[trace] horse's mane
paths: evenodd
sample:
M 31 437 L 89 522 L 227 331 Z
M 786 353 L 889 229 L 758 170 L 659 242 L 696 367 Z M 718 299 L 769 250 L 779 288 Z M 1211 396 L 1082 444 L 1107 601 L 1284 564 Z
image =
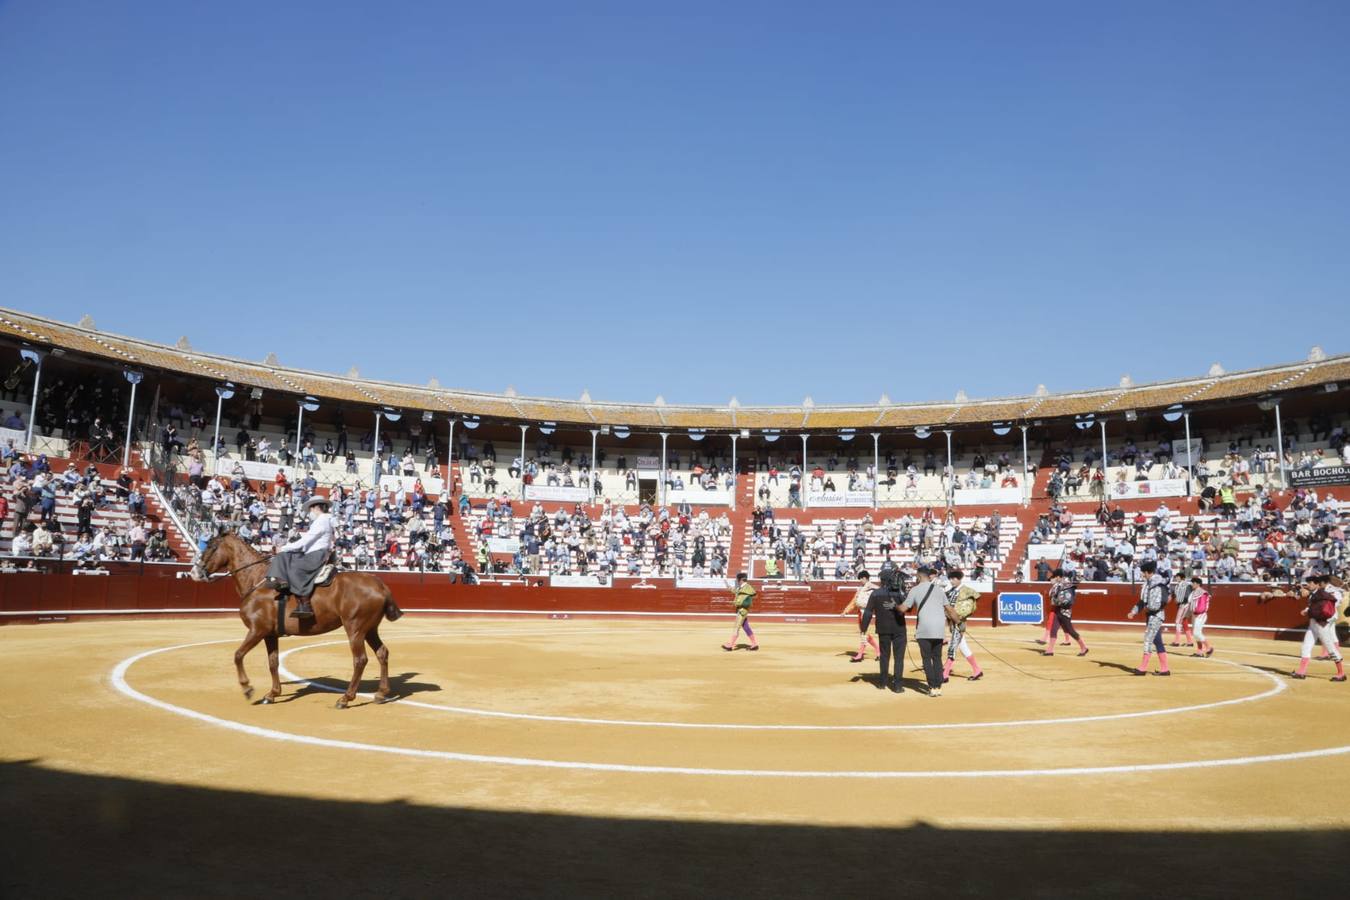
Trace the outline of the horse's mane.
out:
M 252 547 L 232 530 L 227 530 L 213 539 L 222 543 L 229 541 L 235 546 L 237 565 L 249 564 L 261 559 L 261 554 Z

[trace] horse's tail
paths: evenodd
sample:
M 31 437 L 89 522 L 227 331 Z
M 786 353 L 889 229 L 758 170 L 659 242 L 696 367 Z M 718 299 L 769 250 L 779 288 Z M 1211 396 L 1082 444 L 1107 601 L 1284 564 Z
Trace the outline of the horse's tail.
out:
M 384 614 L 387 620 L 392 622 L 403 616 L 403 612 L 396 603 L 393 598 L 392 594 L 387 594 L 384 606 Z

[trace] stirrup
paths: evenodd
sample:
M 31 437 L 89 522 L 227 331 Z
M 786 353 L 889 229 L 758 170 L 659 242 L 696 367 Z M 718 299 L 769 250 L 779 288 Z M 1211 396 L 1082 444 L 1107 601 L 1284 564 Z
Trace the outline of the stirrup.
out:
M 308 599 L 297 599 L 297 604 L 293 614 L 297 618 L 314 618 L 314 612 L 311 604 Z

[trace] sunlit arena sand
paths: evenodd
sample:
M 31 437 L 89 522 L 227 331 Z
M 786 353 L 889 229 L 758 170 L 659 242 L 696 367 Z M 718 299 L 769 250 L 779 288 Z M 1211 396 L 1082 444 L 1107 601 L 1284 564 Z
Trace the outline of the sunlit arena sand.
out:
M 934 850 L 977 840 L 991 853 L 965 862 L 972 889 L 1007 881 L 1034 889 L 1041 851 L 1069 842 L 1075 867 L 1098 868 L 1096 885 L 1105 893 L 1147 878 L 1111 849 L 1174 835 L 1160 853 L 1202 852 L 1239 863 L 1253 853 L 1303 854 L 1345 832 L 1346 816 L 1321 788 L 1350 754 L 1345 689 L 1319 676 L 1295 683 L 1283 676 L 1296 660 L 1293 644 L 1228 637 L 1212 660 L 1173 654 L 1174 677 L 1132 678 L 1138 640 L 1125 631 L 1091 634 L 1092 655 L 1042 657 L 1031 628 L 972 629 L 987 676 L 968 683 L 960 661 L 942 698 L 925 697 L 912 651 L 903 695 L 875 688 L 876 663 L 849 664 L 853 633 L 846 624 L 763 624 L 761 652 L 721 652 L 722 625 L 604 620 L 531 621 L 410 616 L 387 634 L 397 703 L 334 709 L 334 690 L 345 684 L 350 655 L 333 637 L 284 641 L 282 702 L 269 706 L 246 702 L 234 681 L 231 657 L 242 629 L 234 621 L 109 621 L 0 630 L 12 688 L 1 739 L 7 812 L 25 816 L 6 882 L 33 892 L 42 882 L 92 889 L 117 883 L 64 866 L 60 834 L 80 826 L 82 847 L 120 862 L 194 838 L 247 853 L 335 840 L 344 816 L 379 819 L 379 833 L 362 834 L 332 869 L 308 860 L 317 878 L 333 878 L 371 849 L 417 858 L 442 848 L 468 884 L 504 894 L 520 875 L 490 847 L 473 854 L 455 833 L 423 834 L 426 821 L 451 823 L 514 845 L 526 833 L 551 848 L 548 869 L 576 856 L 570 893 L 585 893 L 585 878 L 622 878 L 634 859 L 674 866 L 666 850 L 630 841 L 656 832 L 703 859 L 737 865 L 735 844 L 762 833 L 814 836 L 818 863 L 785 884 L 800 859 L 776 866 L 767 846 L 746 846 L 761 868 L 758 887 L 826 887 L 865 842 L 893 839 Z M 305 834 L 271 833 L 258 806 L 284 821 L 304 820 Z M 423 873 L 400 872 L 390 884 L 415 894 Z M 151 823 L 163 829 L 152 848 L 129 843 Z M 720 883 L 712 871 L 680 881 L 681 891 Z M 213 804 L 220 814 L 197 823 L 192 804 Z M 248 660 L 255 685 L 267 672 L 259 652 Z M 1212 870 L 1211 885 L 1232 884 L 1237 871 Z M 166 785 L 193 789 L 170 803 Z M 1026 845 L 1027 859 L 993 851 Z

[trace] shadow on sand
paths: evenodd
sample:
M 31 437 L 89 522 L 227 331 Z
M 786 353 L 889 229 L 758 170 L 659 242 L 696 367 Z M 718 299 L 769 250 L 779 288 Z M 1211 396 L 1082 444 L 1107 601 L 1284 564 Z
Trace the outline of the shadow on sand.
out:
M 1236 831 L 1211 830 L 1166 832 L 1021 830 L 953 830 L 927 824 L 906 828 L 831 827 L 584 817 L 386 803 L 345 802 L 210 789 L 50 770 L 35 761 L 0 763 L 0 810 L 7 832 L 0 854 L 0 896 L 275 897 L 315 896 L 574 897 L 813 897 L 919 891 L 933 897 L 1292 897 L 1325 894 L 1306 873 L 1334 873 L 1350 830 Z M 898 786 L 878 786 L 878 801 L 902 804 L 905 792 Z

